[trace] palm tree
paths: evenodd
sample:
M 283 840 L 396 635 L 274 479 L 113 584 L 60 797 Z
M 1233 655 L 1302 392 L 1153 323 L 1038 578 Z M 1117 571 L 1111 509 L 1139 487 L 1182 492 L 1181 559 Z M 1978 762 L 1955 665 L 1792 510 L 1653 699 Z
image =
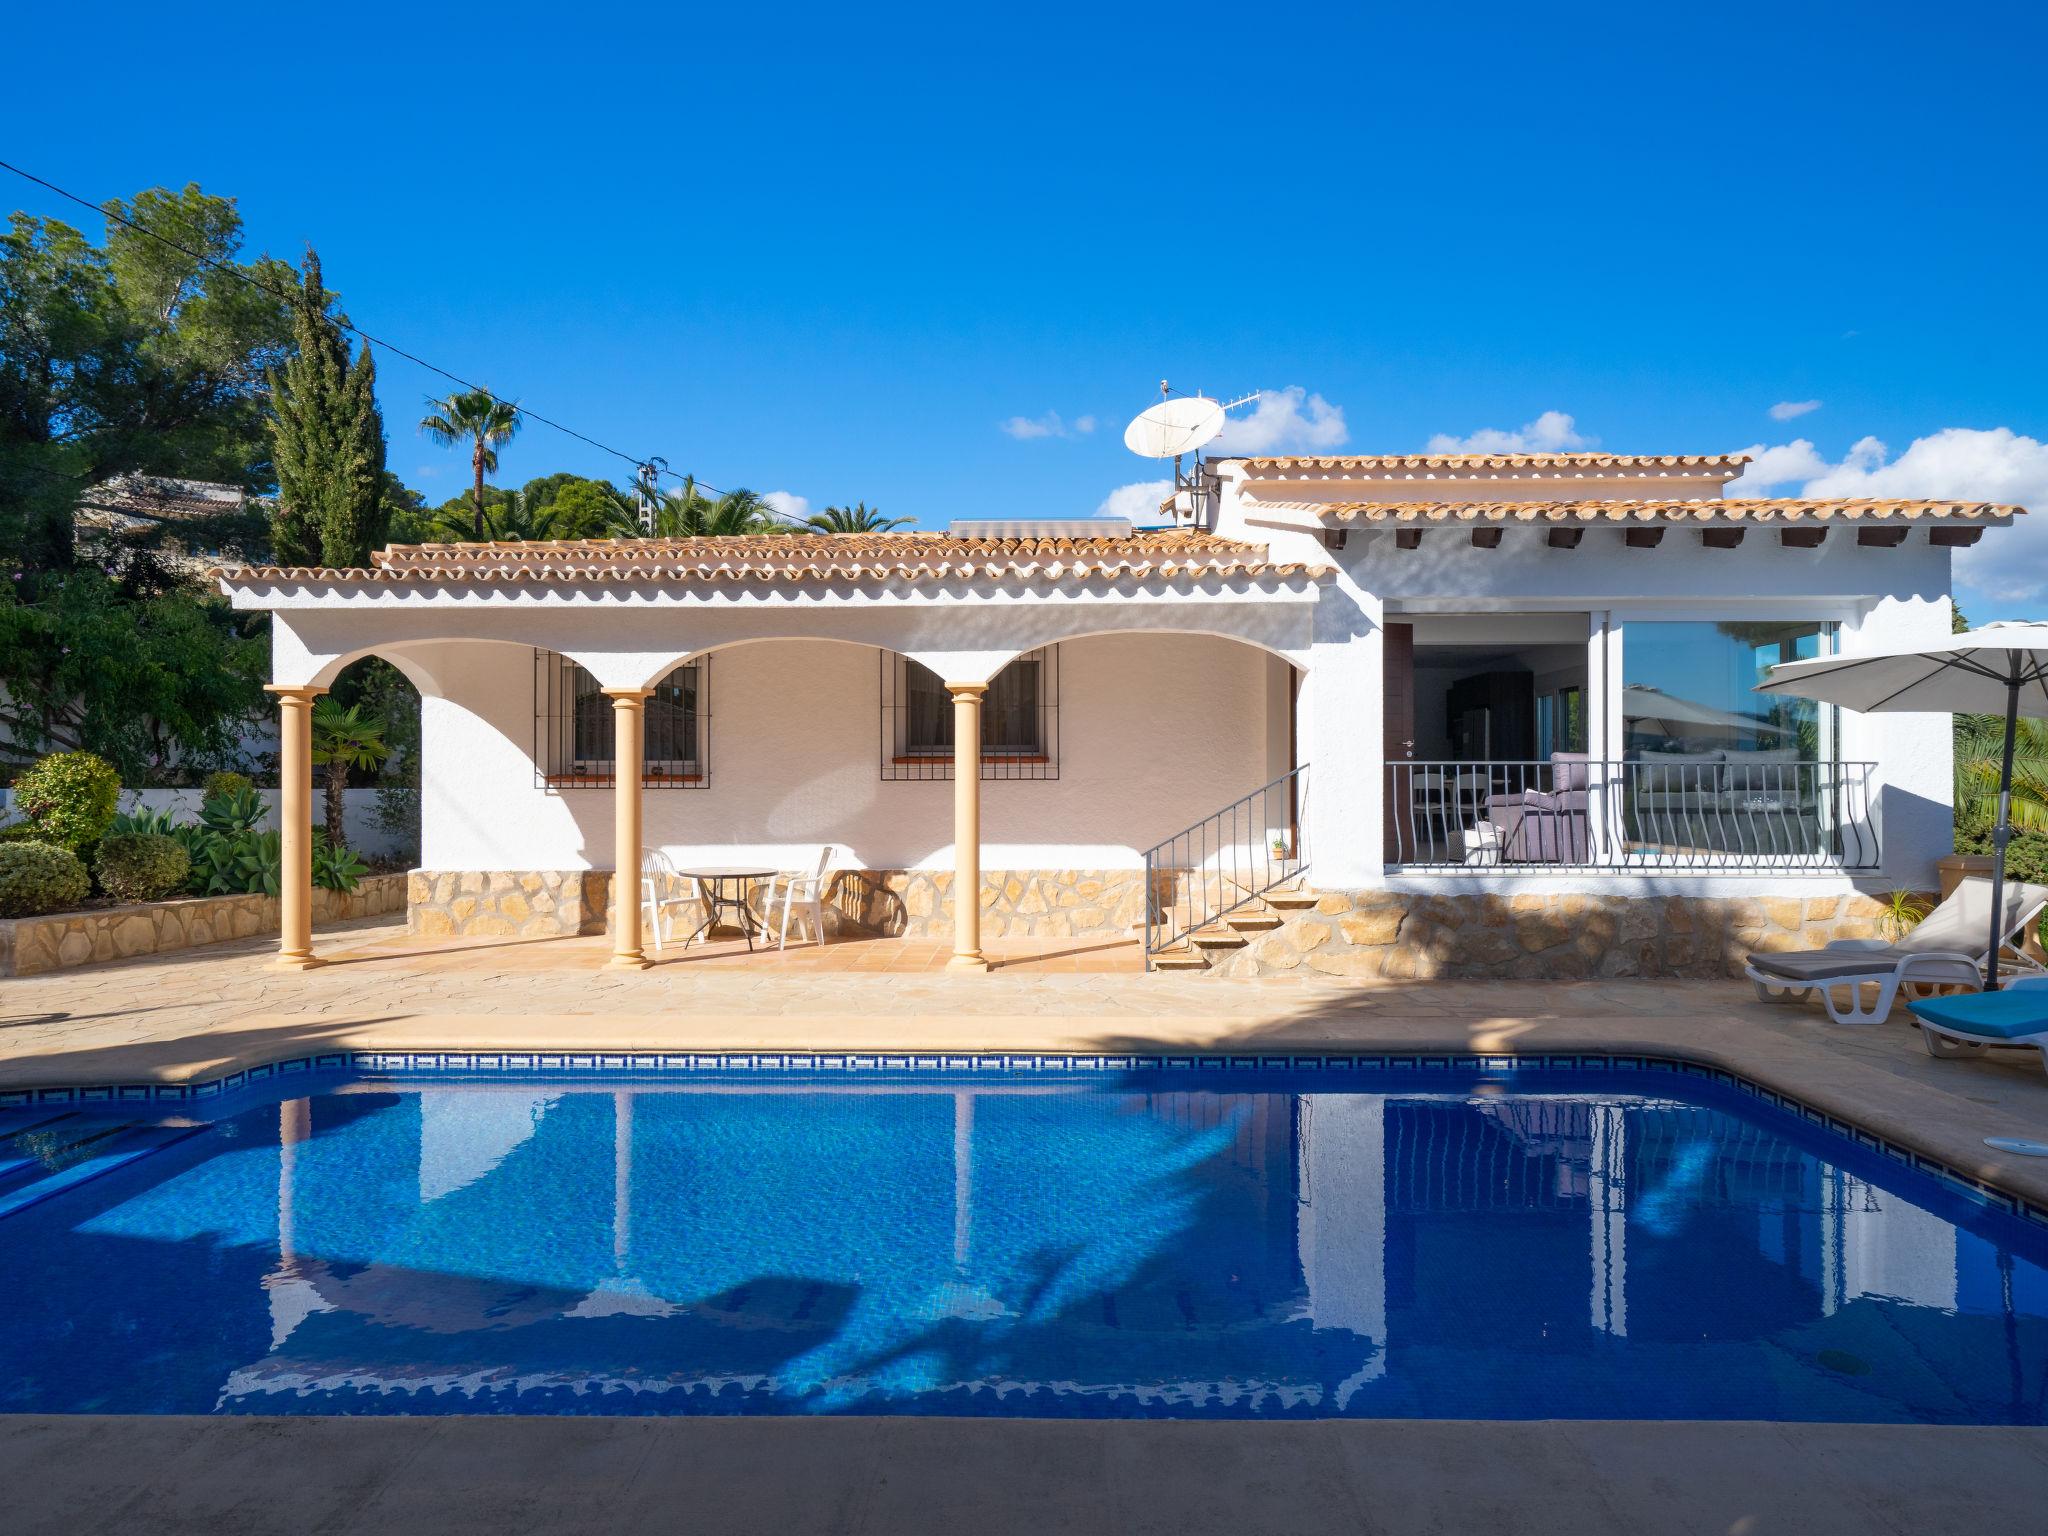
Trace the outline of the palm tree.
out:
M 2003 740 L 2004 720 L 1995 716 L 1957 716 L 1954 735 L 1955 821 L 1962 827 L 1988 827 L 1995 814 Z M 2017 722 L 2012 784 L 2011 823 L 2015 829 L 2048 830 L 2048 720 L 2022 717 Z
M 361 716 L 359 704 L 343 708 L 328 697 L 316 700 L 311 717 L 312 763 L 328 765 L 325 822 L 328 845 L 336 850 L 344 846 L 345 791 L 351 768 L 374 769 L 391 754 L 383 738 L 383 722 Z
M 505 499 L 496 506 L 487 509 L 480 524 L 444 512 L 435 514 L 428 525 L 457 542 L 471 539 L 501 542 L 534 542 L 548 540 L 554 536 L 560 514 L 553 504 L 535 513 L 533 497 L 517 491 L 505 493 Z
M 473 538 L 481 542 L 485 536 L 484 490 L 486 473 L 498 467 L 497 449 L 515 437 L 521 425 L 518 405 L 500 400 L 484 389 L 457 392 L 442 400 L 427 400 L 433 412 L 421 420 L 419 426 L 437 445 L 447 447 L 470 445 L 474 480 L 474 507 Z
M 625 501 L 609 515 L 608 528 L 616 538 L 676 538 L 699 537 L 724 538 L 786 531 L 786 526 L 774 514 L 759 494 L 742 488 L 711 499 L 698 489 L 692 476 L 686 478 L 680 491 L 658 493 L 649 526 L 643 526 L 639 509 Z
M 831 533 L 857 533 L 886 532 L 911 523 L 913 519 L 906 517 L 885 517 L 876 509 L 867 508 L 863 500 L 850 507 L 830 506 L 808 518 L 804 526 L 817 531 Z

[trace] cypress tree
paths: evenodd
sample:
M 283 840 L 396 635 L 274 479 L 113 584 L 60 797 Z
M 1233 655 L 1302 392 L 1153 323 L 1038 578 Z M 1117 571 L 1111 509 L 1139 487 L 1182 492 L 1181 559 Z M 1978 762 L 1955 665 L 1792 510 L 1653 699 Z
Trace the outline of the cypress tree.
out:
M 286 565 L 364 566 L 386 533 L 382 485 L 386 442 L 375 394 L 375 364 L 367 342 L 352 363 L 343 331 L 328 311 L 332 295 L 324 288 L 319 257 L 309 248 L 293 308 L 295 351 L 279 373 L 270 374 L 272 439 L 279 491 L 271 529 L 276 558 Z

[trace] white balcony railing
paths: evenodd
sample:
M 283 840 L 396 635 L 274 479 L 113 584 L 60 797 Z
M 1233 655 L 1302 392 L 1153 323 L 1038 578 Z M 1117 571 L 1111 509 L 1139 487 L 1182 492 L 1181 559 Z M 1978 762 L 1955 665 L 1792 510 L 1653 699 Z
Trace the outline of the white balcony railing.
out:
M 1389 867 L 1473 871 L 1685 871 L 1699 873 L 1874 869 L 1881 861 L 1868 792 L 1876 765 L 1866 762 L 1787 762 L 1732 751 L 1673 760 L 1606 760 L 1559 753 L 1548 761 L 1406 761 L 1387 764 Z

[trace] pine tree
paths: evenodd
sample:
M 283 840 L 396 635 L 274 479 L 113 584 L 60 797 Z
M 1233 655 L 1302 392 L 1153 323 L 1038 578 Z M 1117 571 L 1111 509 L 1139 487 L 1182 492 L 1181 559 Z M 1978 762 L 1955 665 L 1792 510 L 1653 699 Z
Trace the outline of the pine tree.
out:
M 381 491 L 386 448 L 381 414 L 376 403 L 374 361 L 367 343 L 352 364 L 343 331 L 328 311 L 332 296 L 323 286 L 319 257 L 309 249 L 293 306 L 295 352 L 279 374 L 270 374 L 272 435 L 279 494 L 271 527 L 276 557 L 282 564 L 342 568 L 367 566 L 371 550 L 384 540 L 387 511 Z

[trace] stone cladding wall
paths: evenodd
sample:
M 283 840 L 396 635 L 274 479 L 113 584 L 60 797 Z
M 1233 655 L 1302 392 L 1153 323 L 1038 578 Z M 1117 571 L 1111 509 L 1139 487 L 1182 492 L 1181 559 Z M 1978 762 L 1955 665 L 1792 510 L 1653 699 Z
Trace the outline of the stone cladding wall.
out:
M 1884 903 L 1866 895 L 1723 897 L 1646 897 L 1555 893 L 1443 895 L 1370 890 L 1326 893 L 1313 909 L 1287 915 L 1283 925 L 1213 963 L 1210 973 L 1238 977 L 1317 974 L 1361 978 L 1580 979 L 1602 977 L 1715 978 L 1740 975 L 1744 956 L 1751 951 L 1818 947 L 1832 939 L 1877 937 Z
M 601 933 L 607 929 L 610 871 L 414 871 L 407 878 L 408 932 L 423 937 L 483 936 L 543 937 Z
M 606 932 L 610 879 L 608 871 L 419 871 L 411 873 L 408 892 L 409 930 L 422 936 L 543 936 Z M 1143 871 L 1012 870 L 984 872 L 982 930 L 985 937 L 1127 935 L 1143 914 Z M 827 921 L 830 931 L 950 939 L 953 919 L 953 874 L 945 871 L 836 871 L 828 891 Z M 695 925 L 698 909 L 686 905 L 673 919 L 681 932 Z M 760 912 L 765 893 L 757 890 L 753 903 Z
M 0 976 L 35 974 L 75 966 L 149 955 L 280 931 L 280 909 L 277 899 L 258 894 L 186 898 L 0 921 Z M 365 876 L 353 892 L 313 890 L 313 921 L 316 926 L 399 911 L 406 897 L 407 879 L 401 873 Z

